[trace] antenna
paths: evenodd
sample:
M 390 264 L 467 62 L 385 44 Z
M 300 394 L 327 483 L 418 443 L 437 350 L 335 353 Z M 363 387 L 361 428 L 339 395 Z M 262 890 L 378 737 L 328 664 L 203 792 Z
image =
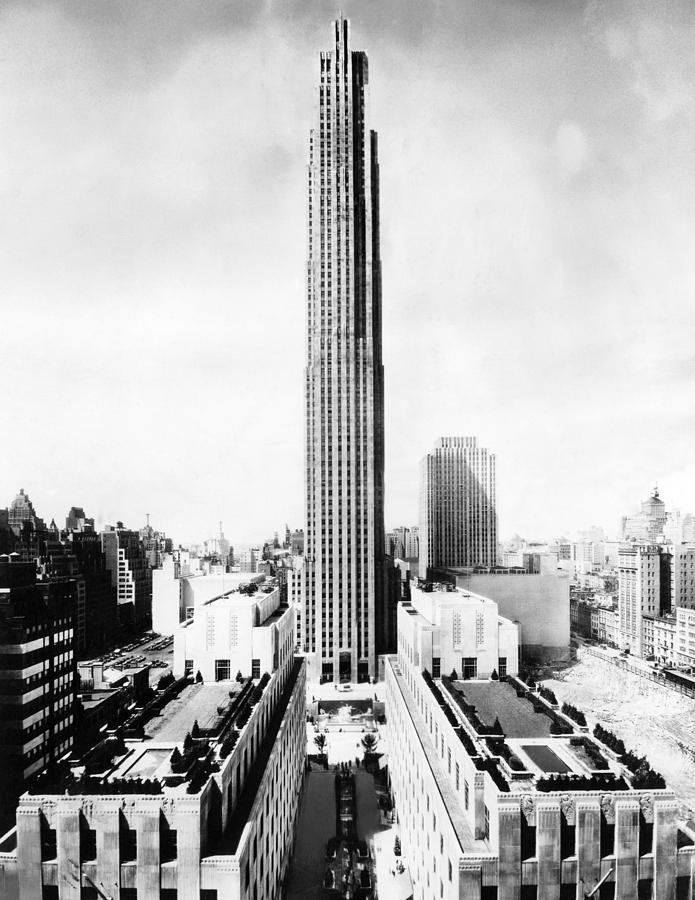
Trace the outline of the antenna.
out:
M 147 522 L 147 526 L 149 529 L 150 521 L 150 515 L 148 512 L 146 515 Z

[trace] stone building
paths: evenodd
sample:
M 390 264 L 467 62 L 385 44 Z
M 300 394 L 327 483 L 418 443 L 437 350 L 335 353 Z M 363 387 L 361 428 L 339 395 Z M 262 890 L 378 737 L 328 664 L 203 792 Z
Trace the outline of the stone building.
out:
M 382 615 L 385 586 L 384 549 L 384 414 L 379 217 L 379 171 L 376 133 L 369 128 L 369 83 L 367 54 L 350 49 L 349 22 L 341 17 L 334 23 L 332 49 L 320 53 L 315 124 L 309 136 L 307 304 L 307 362 L 305 373 L 306 606 L 302 633 L 311 678 L 353 682 L 377 675 L 377 654 L 389 641 Z
M 15 828 L 0 841 L 0 876 L 3 880 L 3 900 L 35 900 L 44 896 L 65 900 L 106 897 L 116 900 L 253 900 L 279 898 L 290 858 L 305 765 L 305 667 L 303 659 L 292 657 L 291 636 L 278 657 L 278 665 L 258 679 L 244 668 L 242 680 L 203 685 L 177 682 L 165 691 L 135 740 L 123 729 L 65 771 L 50 777 L 20 798 Z
M 405 607 L 399 618 L 398 655 L 386 659 L 386 707 L 390 736 L 389 772 L 398 817 L 403 855 L 408 861 L 415 900 L 430 900 L 435 897 L 464 900 L 570 900 L 599 894 L 617 899 L 695 897 L 695 832 L 680 820 L 676 796 L 649 767 L 629 771 L 607 747 L 587 735 L 588 729 L 568 717 L 517 679 L 453 681 L 424 672 L 413 628 L 400 628 L 413 614 Z

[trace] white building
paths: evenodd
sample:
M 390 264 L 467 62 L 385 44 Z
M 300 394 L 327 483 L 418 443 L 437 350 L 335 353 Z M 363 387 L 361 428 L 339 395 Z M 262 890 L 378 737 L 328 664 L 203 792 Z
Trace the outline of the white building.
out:
M 500 570 L 490 571 L 453 571 L 458 586 L 490 598 L 498 604 L 500 614 L 508 618 L 518 625 L 522 658 L 532 662 L 562 661 L 569 658 L 570 633 L 569 578 L 567 573 L 556 568 L 555 554 L 539 555 L 540 571 L 536 573 Z
M 174 675 L 181 678 L 185 673 L 201 674 L 204 682 L 223 681 L 234 677 L 238 671 L 250 673 L 255 679 L 265 672 L 271 672 L 279 665 L 286 654 L 294 652 L 294 610 L 280 603 L 280 591 L 277 587 L 268 593 L 257 592 L 252 594 L 240 593 L 238 588 L 196 606 L 194 616 L 178 626 L 174 633 Z
M 161 568 L 152 570 L 152 628 L 161 635 L 172 635 L 179 624 L 192 617 L 196 607 L 226 592 L 238 589 L 240 585 L 263 582 L 265 575 L 233 572 L 225 572 L 223 566 L 220 572 L 205 572 L 196 567 L 192 572 L 188 561 L 179 561 L 175 553 L 164 555 Z
M 410 590 L 411 602 L 398 605 L 398 634 L 412 648 L 419 665 L 437 678 L 441 674 L 448 675 L 454 671 L 462 678 L 489 678 L 494 671 L 498 675 L 515 675 L 518 671 L 519 645 L 517 627 L 509 620 L 499 615 L 497 604 L 488 598 L 445 584 L 428 585 L 424 588 L 413 583 Z

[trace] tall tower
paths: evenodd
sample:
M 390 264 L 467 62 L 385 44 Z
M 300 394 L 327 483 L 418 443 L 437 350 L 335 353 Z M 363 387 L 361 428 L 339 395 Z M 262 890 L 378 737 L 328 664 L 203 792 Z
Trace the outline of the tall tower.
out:
M 381 270 L 379 250 L 379 210 L 377 134 L 368 127 L 368 61 L 365 53 L 349 49 L 349 22 L 341 17 L 334 24 L 334 47 L 321 53 L 315 127 L 310 131 L 308 179 L 307 349 L 306 386 L 306 579 L 304 635 L 310 677 L 354 681 L 376 674 L 376 657 L 382 643 L 384 594 L 384 520 L 383 515 L 384 419 L 383 376 L 381 337 Z
M 420 461 L 420 479 L 419 575 L 425 579 L 429 568 L 485 566 L 495 565 L 497 556 L 497 517 L 496 512 L 495 455 L 478 445 L 476 437 L 442 437 L 437 441 L 433 450 Z

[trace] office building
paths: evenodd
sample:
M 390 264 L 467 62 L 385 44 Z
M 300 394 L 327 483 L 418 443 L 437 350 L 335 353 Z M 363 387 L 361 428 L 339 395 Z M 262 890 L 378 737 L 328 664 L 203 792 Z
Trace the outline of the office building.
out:
M 260 677 L 242 666 L 241 678 L 203 685 L 178 680 L 97 745 L 45 777 L 19 800 L 15 827 L 0 843 L 0 876 L 3 880 L 3 900 L 97 898 L 159 900 L 279 900 L 292 849 L 306 758 L 305 701 L 305 662 L 285 649 Z M 234 650 L 219 639 L 216 650 L 223 657 L 234 655 Z
M 397 625 L 399 638 L 404 647 L 409 647 L 422 670 L 427 670 L 435 678 L 454 672 L 463 679 L 513 675 L 518 673 L 519 651 L 518 628 L 514 623 L 500 615 L 497 604 L 488 598 L 456 587 L 448 583 L 428 583 L 411 584 L 409 601 L 399 604 Z
M 20 792 L 29 779 L 71 748 L 74 734 L 73 705 L 75 694 L 74 625 L 75 593 L 70 579 L 38 582 L 35 563 L 21 561 L 16 555 L 0 557 L 0 721 L 2 729 L 0 744 L 0 820 L 5 821 L 9 811 L 13 809 Z
M 175 677 L 199 673 L 204 682 L 227 681 L 239 672 L 248 672 L 255 678 L 284 664 L 288 656 L 294 653 L 294 611 L 286 604 L 280 602 L 280 591 L 278 587 L 264 586 L 259 590 L 253 585 L 246 589 L 237 587 L 198 606 L 193 615 L 174 630 L 174 654 L 173 669 Z
M 643 648 L 643 617 L 647 616 L 653 618 L 670 612 L 671 594 L 671 554 L 658 544 L 622 543 L 619 553 L 618 604 L 621 649 L 628 649 L 632 654 L 641 657 L 646 655 Z
M 119 522 L 115 527 L 107 526 L 100 536 L 107 567 L 111 574 L 112 583 L 117 590 L 118 613 L 120 624 L 128 628 L 143 629 L 151 627 L 152 583 L 150 566 L 138 532 L 128 530 Z
M 476 566 L 494 566 L 497 561 L 497 525 L 495 477 L 495 455 L 485 448 L 479 447 L 475 437 L 442 437 L 420 462 L 420 487 L 419 570 L 421 578 L 427 578 L 429 569 Z
M 399 608 L 398 655 L 386 658 L 386 714 L 389 725 L 389 768 L 403 855 L 407 859 L 415 900 L 492 900 L 571 900 L 600 894 L 616 899 L 695 897 L 695 833 L 692 826 L 680 821 L 677 797 L 648 765 L 629 768 L 582 726 L 518 679 L 468 678 L 431 677 L 428 652 L 422 653 L 430 632 L 453 653 L 456 633 L 437 633 L 435 623 L 406 603 Z M 433 594 L 433 604 L 448 596 Z
M 311 679 L 358 681 L 376 675 L 379 645 L 389 643 L 382 616 L 384 589 L 384 418 L 377 136 L 369 127 L 367 54 L 350 49 L 349 24 L 342 16 L 334 24 L 333 49 L 321 53 L 315 124 L 309 141 L 307 305 L 306 428 L 305 492 L 306 504 L 306 614 L 304 618 L 304 645 Z
M 654 544 L 664 541 L 665 533 L 668 517 L 664 501 L 660 498 L 658 488 L 655 487 L 653 494 L 646 500 L 642 502 L 640 512 L 634 515 L 623 517 L 621 527 L 621 536 L 623 541 L 635 541 Z
M 459 587 L 485 596 L 497 603 L 500 614 L 514 622 L 519 630 L 520 651 L 522 660 L 532 665 L 564 662 L 570 658 L 570 626 L 569 579 L 567 572 L 557 569 L 555 554 L 525 554 L 528 567 L 507 569 L 503 567 L 435 570 L 434 574 L 436 578 L 453 582 Z
M 45 529 L 45 523 L 37 514 L 29 497 L 22 488 L 12 502 L 9 508 L 8 523 L 10 527 L 18 535 L 23 526 L 28 523 L 37 531 Z

